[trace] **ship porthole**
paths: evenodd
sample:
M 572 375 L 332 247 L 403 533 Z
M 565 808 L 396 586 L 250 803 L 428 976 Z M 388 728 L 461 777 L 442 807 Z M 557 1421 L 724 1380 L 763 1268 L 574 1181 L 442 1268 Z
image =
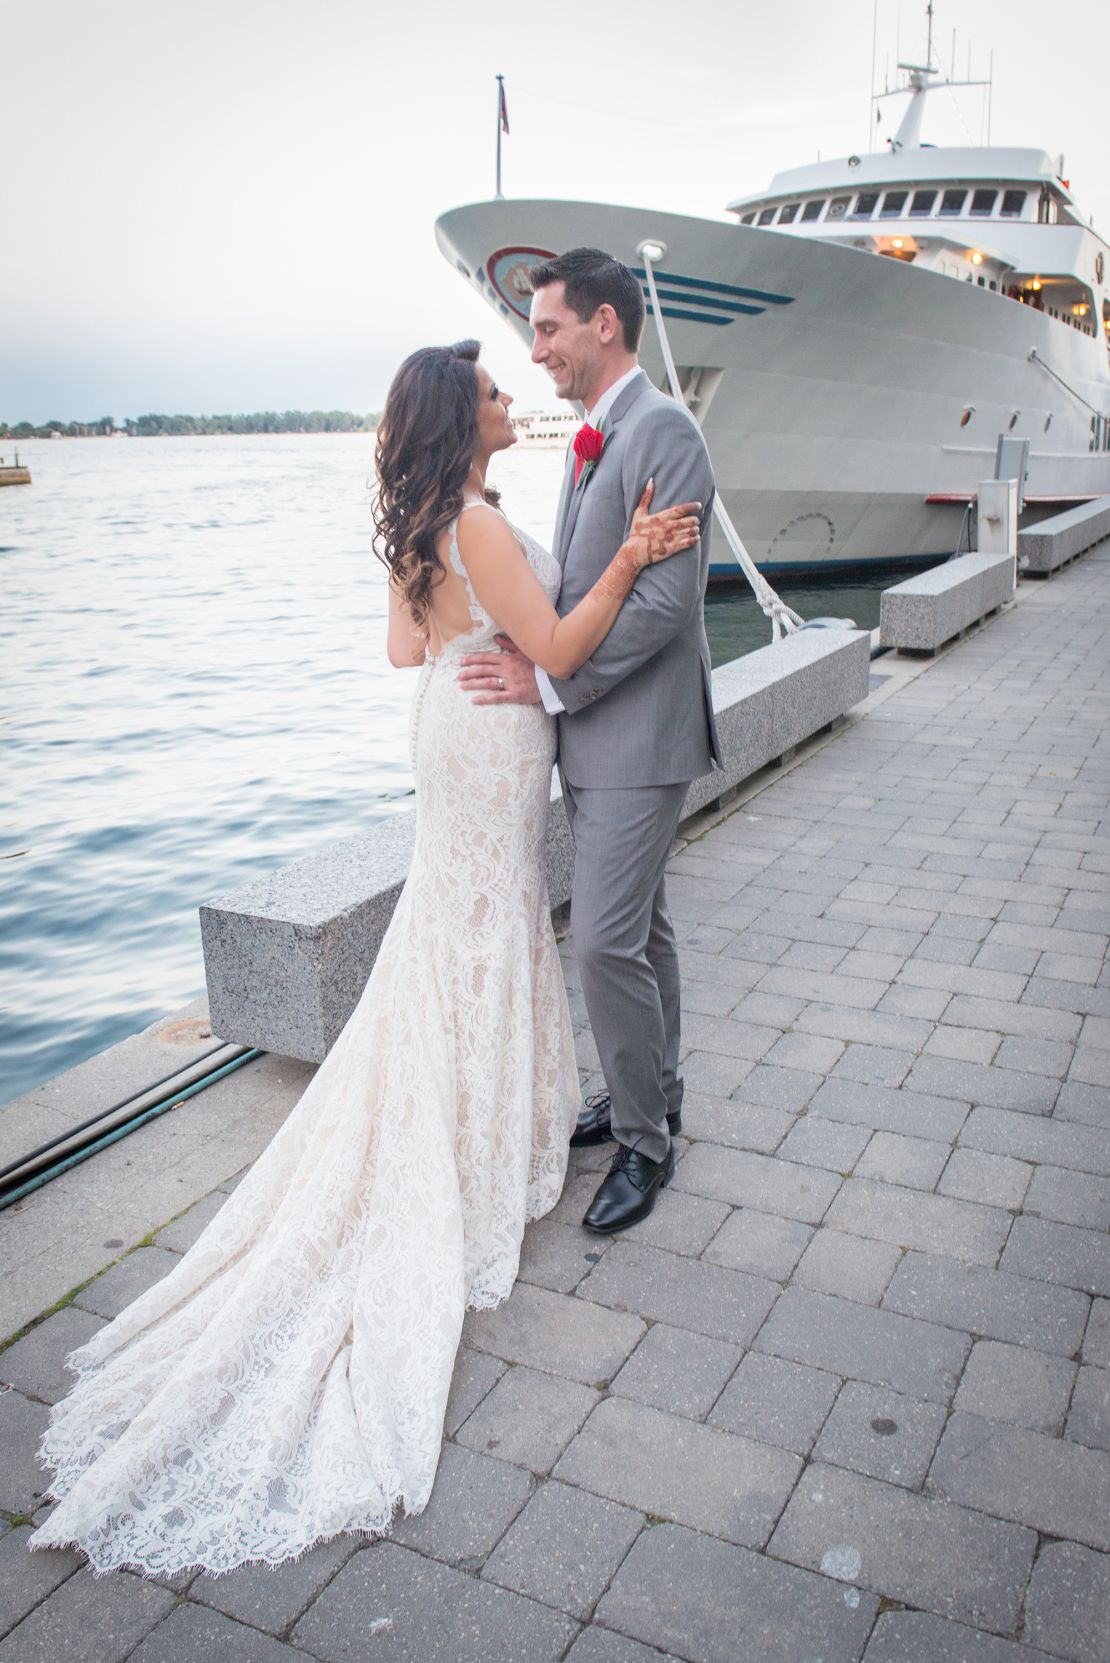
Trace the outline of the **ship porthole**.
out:
M 970 405 L 964 408 L 960 420 L 960 424 L 961 428 L 966 427 L 970 421 L 974 411 L 974 406 Z
M 1009 430 L 1012 431 L 1019 419 L 1021 413 L 1020 410 L 1014 410 L 1011 415 L 1009 423 Z
M 1047 433 L 1050 427 L 1053 417 L 1051 412 L 1045 417 L 1044 430 Z

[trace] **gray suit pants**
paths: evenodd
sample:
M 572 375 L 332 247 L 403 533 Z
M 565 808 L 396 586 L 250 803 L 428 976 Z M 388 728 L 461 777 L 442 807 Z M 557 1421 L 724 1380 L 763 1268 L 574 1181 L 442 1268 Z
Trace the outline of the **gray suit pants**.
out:
M 576 853 L 571 905 L 571 925 L 585 1001 L 612 1104 L 612 1127 L 617 1140 L 657 1161 L 665 1158 L 670 1142 L 665 1116 L 681 1107 L 682 1083 L 677 1073 L 680 1035 L 680 983 L 676 942 L 665 899 L 665 865 L 677 828 L 688 784 L 604 788 L 571 786 L 563 779 L 563 792 Z

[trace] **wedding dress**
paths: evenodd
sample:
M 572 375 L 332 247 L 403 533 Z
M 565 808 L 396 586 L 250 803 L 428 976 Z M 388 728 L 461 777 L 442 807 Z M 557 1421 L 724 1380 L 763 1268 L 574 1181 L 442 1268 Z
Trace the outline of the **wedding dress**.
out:
M 398 1504 L 413 1513 L 427 1504 L 440 1452 L 443 1417 L 465 1308 L 499 1304 L 513 1289 L 525 1223 L 544 1215 L 560 1196 L 579 1099 L 573 1039 L 549 910 L 544 855 L 555 725 L 539 706 L 476 706 L 456 681 L 460 656 L 493 647 L 496 627 L 467 582 L 474 626 L 425 663 L 413 702 L 411 737 L 416 789 L 416 843 L 410 872 L 361 1000 L 288 1120 L 179 1264 L 69 1359 L 79 1381 L 55 1410 L 40 1457 L 56 1473 L 50 1493 L 59 1503 L 31 1540 L 34 1547 L 77 1544 L 98 1572 L 126 1565 L 165 1575 L 196 1565 L 218 1573 L 250 1560 L 278 1563 L 341 1531 L 384 1533 Z M 559 592 L 558 562 L 533 539 L 516 534 L 550 599 Z M 451 527 L 451 564 L 466 578 Z

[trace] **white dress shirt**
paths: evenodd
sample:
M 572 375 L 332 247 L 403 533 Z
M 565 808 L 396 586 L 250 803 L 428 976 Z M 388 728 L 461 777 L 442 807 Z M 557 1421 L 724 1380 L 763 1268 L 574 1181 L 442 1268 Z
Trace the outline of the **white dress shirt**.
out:
M 619 395 L 639 372 L 640 365 L 636 364 L 603 392 L 591 410 L 586 413 L 585 420 L 587 424 L 597 428 L 612 407 Z M 554 716 L 566 709 L 554 689 L 548 675 L 537 666 L 535 672 L 537 684 L 545 710 Z

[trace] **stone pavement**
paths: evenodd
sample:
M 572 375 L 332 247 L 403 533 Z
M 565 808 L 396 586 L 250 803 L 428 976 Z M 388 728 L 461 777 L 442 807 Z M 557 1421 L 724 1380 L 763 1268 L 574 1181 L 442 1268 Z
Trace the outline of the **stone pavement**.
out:
M 528 1232 L 517 1290 L 501 1310 L 468 1317 L 432 1504 L 376 1545 L 340 1538 L 287 1567 L 156 1583 L 125 1572 L 95 1581 L 72 1554 L 24 1551 L 42 1485 L 32 1455 L 68 1351 L 163 1271 L 220 1202 L 225 1184 L 126 1254 L 0 1353 L 0 1503 L 9 1524 L 0 1544 L 0 1660 L 275 1663 L 300 1658 L 417 1663 L 857 1663 L 1109 1663 L 1110 1650 L 1110 546 L 1104 545 L 931 665 L 876 662 L 877 690 L 861 717 L 690 839 L 671 863 L 670 900 L 684 942 L 686 1102 L 677 1176 L 649 1221 L 615 1241 L 588 1236 L 577 1224 L 607 1152 L 585 1151 L 555 1212 Z M 268 1065 L 284 1111 L 303 1078 L 269 1058 L 225 1082 L 224 1117 L 236 1112 L 235 1078 L 257 1143 L 268 1129 L 251 1073 Z M 78 1221 L 102 1157 L 71 1176 L 63 1211 Z M 569 950 L 565 959 L 588 1087 L 594 1061 Z M 42 1289 L 65 1232 L 30 1257 Z M 0 1215 L 16 1248 L 39 1214 Z M 223 1164 L 243 1156 L 225 1124 Z

